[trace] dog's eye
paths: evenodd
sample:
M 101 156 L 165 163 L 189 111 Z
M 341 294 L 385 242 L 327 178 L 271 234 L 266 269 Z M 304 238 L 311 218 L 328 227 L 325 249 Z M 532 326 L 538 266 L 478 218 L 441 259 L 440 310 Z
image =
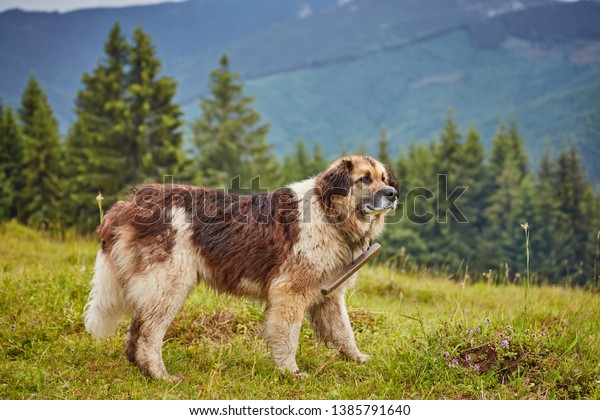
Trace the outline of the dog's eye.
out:
M 367 175 L 363 177 L 359 180 L 363 183 L 366 184 L 370 184 L 372 181 L 370 175 Z

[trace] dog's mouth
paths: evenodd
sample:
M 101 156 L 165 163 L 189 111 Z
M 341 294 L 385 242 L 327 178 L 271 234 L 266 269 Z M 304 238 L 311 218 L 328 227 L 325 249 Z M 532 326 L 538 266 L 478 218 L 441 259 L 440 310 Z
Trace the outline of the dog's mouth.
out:
M 361 212 L 366 215 L 373 215 L 383 213 L 390 211 L 395 210 L 397 205 L 397 199 L 391 200 L 383 198 L 377 206 L 371 202 L 363 203 L 361 207 Z

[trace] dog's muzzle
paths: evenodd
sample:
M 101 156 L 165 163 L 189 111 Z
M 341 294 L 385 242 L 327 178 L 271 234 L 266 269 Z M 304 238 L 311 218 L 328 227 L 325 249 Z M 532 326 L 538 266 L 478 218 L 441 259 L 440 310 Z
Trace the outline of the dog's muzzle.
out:
M 373 196 L 371 200 L 364 201 L 362 207 L 362 212 L 365 214 L 370 214 L 393 210 L 396 208 L 397 204 L 398 191 L 392 187 L 387 187 L 377 191 Z

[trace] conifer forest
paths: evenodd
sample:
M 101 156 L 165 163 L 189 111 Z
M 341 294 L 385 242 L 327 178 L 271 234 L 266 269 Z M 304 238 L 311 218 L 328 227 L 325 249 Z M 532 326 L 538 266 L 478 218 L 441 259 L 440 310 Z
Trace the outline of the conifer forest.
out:
M 565 139 L 560 149 L 547 144 L 536 161 L 529 157 L 517 120 L 502 121 L 492 139 L 483 139 L 475 124 L 460 128 L 451 109 L 444 115 L 429 116 L 440 121 L 439 136 L 416 140 L 396 154 L 395 139 L 382 123 L 375 149 L 367 151 L 358 137 L 350 144 L 339 145 L 337 155 L 324 152 L 333 148 L 325 139 L 299 139 L 286 153 L 276 153 L 269 137 L 270 126 L 253 107 L 254 98 L 245 93 L 243 79 L 224 53 L 206 82 L 207 90 L 197 104 L 200 113 L 193 121 L 185 121 L 181 106 L 175 101 L 178 81 L 166 74 L 150 35 L 139 26 L 132 34 L 125 33 L 117 22 L 108 34 L 96 65 L 81 76 L 81 86 L 74 101 L 75 119 L 63 136 L 44 88 L 31 72 L 19 103 L 0 102 L 0 222 L 12 220 L 59 236 L 69 232 L 91 236 L 99 222 L 99 203 L 104 212 L 115 202 L 127 196 L 130 188 L 143 183 L 177 182 L 223 188 L 242 195 L 273 190 L 323 171 L 332 159 L 348 153 L 371 154 L 394 169 L 401 183 L 399 207 L 389 219 L 385 234 L 380 240 L 383 247 L 379 262 L 403 270 L 432 270 L 454 278 L 468 278 L 491 283 L 522 283 L 526 277 L 534 283 L 599 286 L 600 219 L 600 193 L 590 180 L 576 138 Z

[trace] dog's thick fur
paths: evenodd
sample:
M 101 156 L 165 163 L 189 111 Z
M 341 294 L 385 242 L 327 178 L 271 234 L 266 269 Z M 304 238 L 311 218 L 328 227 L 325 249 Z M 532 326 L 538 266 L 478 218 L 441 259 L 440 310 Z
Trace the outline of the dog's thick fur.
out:
M 274 192 L 248 196 L 238 196 L 206 188 L 182 185 L 147 185 L 134 190 L 128 201 L 115 203 L 97 230 L 103 242 L 97 256 L 91 292 L 84 316 L 86 329 L 97 338 L 107 337 L 115 331 L 121 316 L 131 315 L 132 319 L 127 331 L 126 352 L 127 358 L 152 377 L 178 379 L 168 374 L 162 359 L 162 344 L 165 333 L 187 296 L 200 280 L 220 291 L 260 299 L 266 301 L 264 335 L 270 347 L 277 369 L 297 374 L 299 370 L 295 360 L 301 322 L 306 311 L 317 334 L 351 359 L 365 361 L 368 357 L 358 350 L 345 305 L 347 283 L 328 296 L 321 296 L 320 288 L 367 248 L 370 240 L 382 232 L 385 214 L 396 206 L 398 182 L 389 168 L 372 158 L 352 155 L 337 160 L 323 173 Z

